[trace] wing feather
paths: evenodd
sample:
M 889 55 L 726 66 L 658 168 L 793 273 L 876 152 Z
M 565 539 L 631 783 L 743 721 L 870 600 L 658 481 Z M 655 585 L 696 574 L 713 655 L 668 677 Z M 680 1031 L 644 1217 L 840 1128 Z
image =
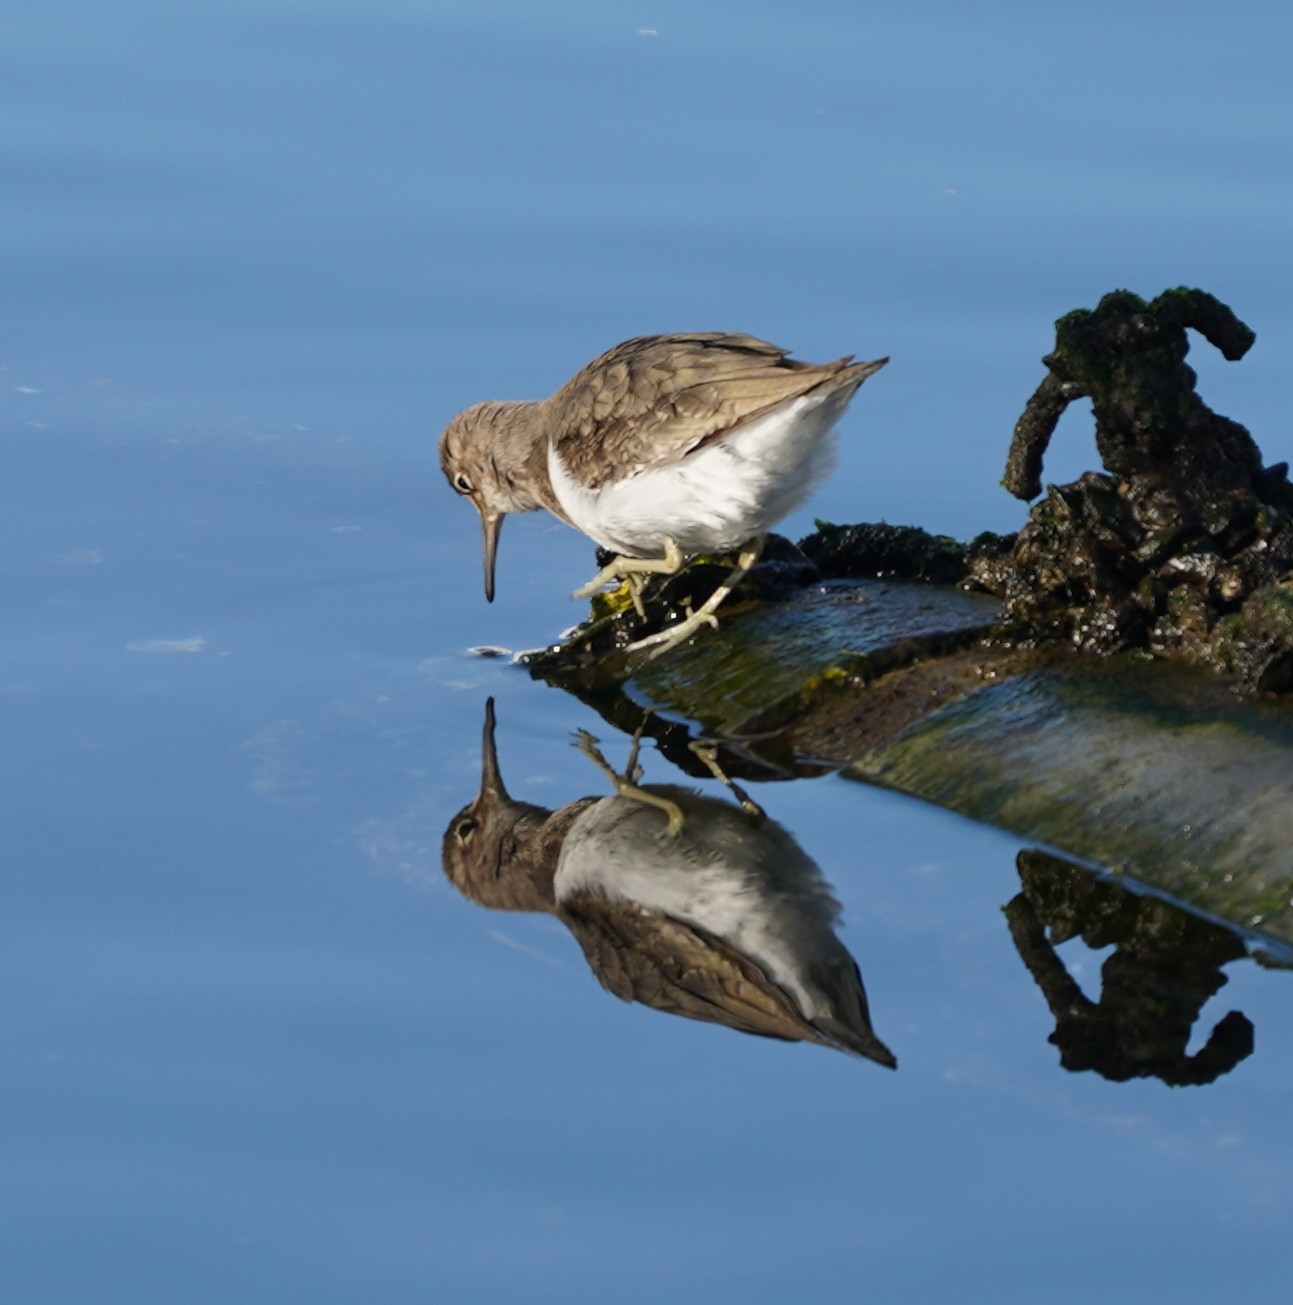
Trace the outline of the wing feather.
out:
M 621 343 L 589 364 L 547 401 L 556 448 L 570 475 L 588 486 L 606 481 L 607 464 L 624 469 L 622 474 L 675 461 L 728 431 L 835 378 L 850 368 L 851 356 L 820 365 L 791 360 L 784 349 L 747 335 L 714 333 L 644 336 Z

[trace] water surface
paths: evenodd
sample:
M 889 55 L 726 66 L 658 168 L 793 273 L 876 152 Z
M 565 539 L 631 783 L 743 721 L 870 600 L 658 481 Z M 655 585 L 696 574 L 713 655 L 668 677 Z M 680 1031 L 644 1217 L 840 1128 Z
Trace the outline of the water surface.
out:
M 493 607 L 480 594 L 478 527 L 434 467 L 434 435 L 453 410 L 482 397 L 542 395 L 615 340 L 654 330 L 733 328 L 767 336 L 807 357 L 893 355 L 848 416 L 839 471 L 800 518 L 887 519 L 960 535 L 1017 525 L 1023 511 L 997 487 L 1012 423 L 1039 378 L 1054 316 L 1121 285 L 1149 295 L 1182 281 L 1214 291 L 1257 329 L 1258 345 L 1240 365 L 1195 351 L 1205 398 L 1252 429 L 1272 461 L 1289 455 L 1283 361 L 1292 346 L 1287 220 L 1293 196 L 1284 12 L 1273 4 L 1094 6 L 1053 14 L 1010 2 L 974 12 L 933 2 L 886 14 L 853 6 L 377 3 L 117 4 L 57 0 L 13 18 L 1 63 L 5 317 L 0 349 L 4 738 L 4 1266 L 5 1298 L 19 1301 L 655 1299 L 683 1283 L 719 1302 L 865 1292 L 886 1300 L 1251 1300 L 1279 1289 L 1290 1217 L 1288 977 L 1241 959 L 1201 1014 L 1190 1050 L 1232 1009 L 1255 1024 L 1255 1052 L 1207 1087 L 1062 1070 L 1051 1012 L 1020 958 L 1001 909 L 1020 892 L 1015 841 L 916 803 L 832 778 L 761 787 L 758 796 L 832 881 L 896 1073 L 820 1048 L 765 1041 L 617 1002 L 597 987 L 574 940 L 551 916 L 491 914 L 460 897 L 439 872 L 441 830 L 477 787 L 483 701 L 498 699 L 500 758 L 515 796 L 552 808 L 605 787 L 569 736 L 588 727 L 619 762 L 628 743 L 574 701 L 467 647 L 541 645 L 579 614 L 565 596 L 590 573 L 587 543 L 540 516 L 507 523 Z M 1091 463 L 1084 416 L 1068 415 L 1047 468 L 1058 480 Z M 1092 998 L 1105 955 L 1073 940 L 1059 952 Z M 680 778 L 648 751 L 648 779 Z

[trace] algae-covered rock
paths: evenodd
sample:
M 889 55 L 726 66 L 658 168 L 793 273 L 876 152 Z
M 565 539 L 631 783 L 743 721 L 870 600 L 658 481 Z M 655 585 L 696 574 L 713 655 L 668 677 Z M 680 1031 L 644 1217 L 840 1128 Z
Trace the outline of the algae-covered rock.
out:
M 974 565 L 1008 554 L 1015 538 L 985 532 L 966 545 L 948 536 L 937 536 L 917 527 L 870 523 L 842 526 L 818 521 L 816 532 L 798 542 L 800 552 L 814 563 L 823 577 L 837 579 L 861 578 L 911 580 L 948 585 L 962 583 L 972 576 Z

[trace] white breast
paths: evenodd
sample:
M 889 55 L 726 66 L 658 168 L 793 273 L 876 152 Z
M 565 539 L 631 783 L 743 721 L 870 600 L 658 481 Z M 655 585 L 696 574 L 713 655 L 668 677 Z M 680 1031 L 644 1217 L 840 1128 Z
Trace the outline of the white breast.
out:
M 834 426 L 855 391 L 856 387 L 821 395 L 800 396 L 696 451 L 662 467 L 650 468 L 590 489 L 575 482 L 552 447 L 549 451 L 549 473 L 554 492 L 567 517 L 587 536 L 616 553 L 639 557 L 662 556 L 666 536 L 674 540 L 684 554 L 733 550 L 770 529 L 787 514 L 803 505 L 834 466 L 836 445 Z

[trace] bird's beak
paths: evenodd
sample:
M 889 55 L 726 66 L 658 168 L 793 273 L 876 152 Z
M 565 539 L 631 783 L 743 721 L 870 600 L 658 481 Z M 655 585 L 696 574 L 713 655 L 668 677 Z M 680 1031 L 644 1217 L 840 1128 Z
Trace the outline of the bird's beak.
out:
M 480 512 L 482 524 L 483 540 L 483 556 L 485 591 L 487 601 L 492 603 L 494 596 L 495 570 L 497 546 L 503 518 L 506 513 L 491 513 L 481 507 Z

